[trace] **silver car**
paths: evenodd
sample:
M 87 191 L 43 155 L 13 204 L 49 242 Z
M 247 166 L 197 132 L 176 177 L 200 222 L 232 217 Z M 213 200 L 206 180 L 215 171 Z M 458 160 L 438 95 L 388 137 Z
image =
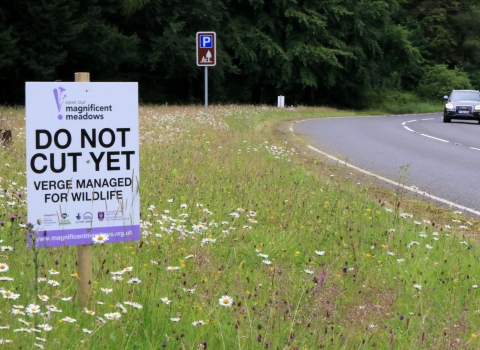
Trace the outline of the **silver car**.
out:
M 445 103 L 443 121 L 445 123 L 449 123 L 452 119 L 467 120 L 476 120 L 480 125 L 480 92 L 473 90 L 453 90 L 450 94 L 450 96 L 444 96 Z

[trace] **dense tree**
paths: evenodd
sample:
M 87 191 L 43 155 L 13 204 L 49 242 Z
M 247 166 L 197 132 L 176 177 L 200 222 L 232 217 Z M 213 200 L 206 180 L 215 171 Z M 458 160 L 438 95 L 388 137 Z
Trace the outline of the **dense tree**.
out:
M 119 9 L 114 0 L 20 0 L 13 2 L 4 2 L 0 7 L 3 21 L 0 30 L 0 38 L 5 38 L 10 44 L 10 49 L 7 49 L 7 60 L 0 56 L 0 68 L 6 84 L 0 86 L 1 100 L 13 103 L 23 103 L 24 81 L 39 81 L 72 80 L 74 71 L 90 71 L 97 79 L 116 80 L 124 78 L 118 68 L 127 63 L 135 63 L 137 39 L 133 37 L 127 37 L 120 33 L 110 19 Z M 13 67 L 2 68 L 5 63 Z
M 90 71 L 93 81 L 139 81 L 142 102 L 195 103 L 202 102 L 204 70 L 195 64 L 195 32 L 209 30 L 217 32 L 217 66 L 209 70 L 210 100 L 215 102 L 273 103 L 279 93 L 287 96 L 287 104 L 305 103 L 359 106 L 365 101 L 365 93 L 384 89 L 422 91 L 417 85 L 427 86 L 426 81 L 465 71 L 473 87 L 480 87 L 480 8 L 480 0 L 162 0 L 18 0 L 0 4 L 0 103 L 23 103 L 25 81 L 72 80 L 74 71 Z

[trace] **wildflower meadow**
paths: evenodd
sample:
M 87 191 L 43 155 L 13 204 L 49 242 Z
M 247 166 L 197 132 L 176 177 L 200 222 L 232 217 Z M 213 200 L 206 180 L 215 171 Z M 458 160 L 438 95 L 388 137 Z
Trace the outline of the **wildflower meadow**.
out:
M 230 106 L 211 106 L 208 114 L 200 107 L 141 106 L 140 112 L 141 241 L 125 243 L 110 243 L 107 237 L 94 237 L 92 296 L 87 307 L 78 306 L 76 247 L 65 247 L 33 249 L 27 247 L 25 159 L 25 110 L 21 108 L 0 108 L 0 129 L 12 130 L 12 142 L 0 147 L 0 348 L 35 349 L 437 349 L 480 349 L 480 289 L 479 248 L 476 234 L 480 228 L 478 221 L 451 210 L 430 210 L 394 192 L 373 190 L 367 181 L 360 183 L 342 166 L 316 159 L 286 133 L 282 133 L 280 125 L 289 118 L 341 116 L 352 113 L 323 108 L 290 108 L 279 110 L 272 107 Z

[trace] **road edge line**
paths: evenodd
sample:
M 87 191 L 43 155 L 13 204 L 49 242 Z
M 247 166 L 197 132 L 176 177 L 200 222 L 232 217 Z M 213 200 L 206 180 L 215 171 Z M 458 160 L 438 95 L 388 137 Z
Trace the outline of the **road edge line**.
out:
M 475 215 L 480 216 L 480 212 L 470 208 L 460 205 L 439 197 L 423 192 L 419 191 L 414 187 L 403 185 L 397 182 L 383 177 L 363 169 L 350 164 L 337 158 L 314 147 L 308 144 L 307 147 L 314 151 L 323 155 L 342 164 L 365 174 L 371 176 L 395 186 L 399 186 L 414 193 L 419 194 L 423 196 L 436 201 L 459 209 L 464 210 Z

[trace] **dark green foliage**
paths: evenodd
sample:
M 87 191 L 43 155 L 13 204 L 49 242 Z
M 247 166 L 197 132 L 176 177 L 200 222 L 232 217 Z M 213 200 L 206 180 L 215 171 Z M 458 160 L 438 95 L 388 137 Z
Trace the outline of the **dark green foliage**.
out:
M 74 71 L 89 71 L 96 80 L 120 80 L 127 79 L 123 65 L 136 63 L 137 51 L 137 38 L 123 35 L 116 27 L 116 14 L 120 9 L 115 0 L 20 0 L 13 2 L 5 2 L 0 5 L 0 10 L 3 20 L 0 25 L 0 38 L 5 37 L 10 38 L 11 47 L 4 55 L 0 55 L 0 70 L 4 81 L 0 88 L 0 102 L 23 103 L 25 81 L 39 81 L 72 80 Z M 5 63 L 11 67 L 4 68 Z
M 209 96 L 211 102 L 274 103 L 277 95 L 285 95 L 287 104 L 324 104 L 361 107 L 368 105 L 368 96 L 379 96 L 378 91 L 420 91 L 425 97 L 430 96 L 431 74 L 435 72 L 439 90 L 444 75 L 457 72 L 456 67 L 465 72 L 475 88 L 480 87 L 480 76 L 477 72 L 480 61 L 480 13 L 480 0 L 321 0 L 17 0 L 0 4 L 0 103 L 23 103 L 25 81 L 73 81 L 73 72 L 90 71 L 92 81 L 139 81 L 141 102 L 172 103 L 203 103 L 204 69 L 195 65 L 195 32 L 212 30 L 217 32 L 217 66 L 209 69 Z M 440 74 L 435 65 L 446 65 Z
M 427 69 L 426 69 L 418 87 L 418 91 L 419 95 L 431 100 L 438 100 L 444 96 L 449 94 L 453 89 L 473 89 L 469 79 L 468 74 L 457 68 L 453 70 L 449 70 L 446 65 L 436 65 Z

